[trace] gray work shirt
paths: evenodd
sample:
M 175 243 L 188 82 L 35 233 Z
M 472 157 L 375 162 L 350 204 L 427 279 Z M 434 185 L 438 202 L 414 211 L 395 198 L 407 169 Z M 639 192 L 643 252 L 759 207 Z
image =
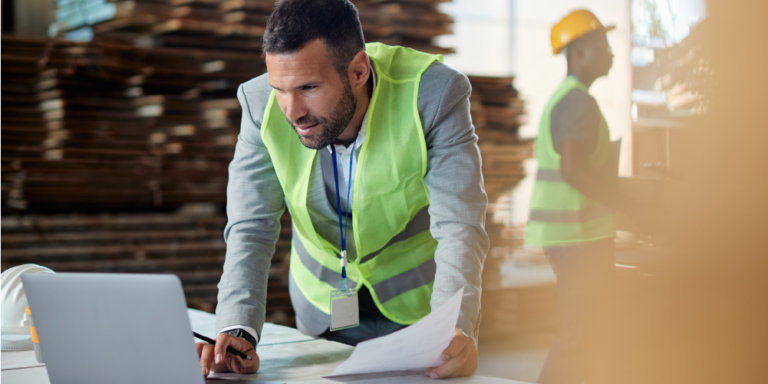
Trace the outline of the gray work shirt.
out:
M 563 141 L 570 140 L 575 140 L 580 141 L 588 145 L 591 151 L 596 149 L 598 142 L 601 113 L 598 105 L 595 99 L 588 93 L 580 89 L 575 88 L 565 95 L 553 108 L 551 112 L 550 125 L 553 145 L 555 150 L 560 154 L 560 146 Z

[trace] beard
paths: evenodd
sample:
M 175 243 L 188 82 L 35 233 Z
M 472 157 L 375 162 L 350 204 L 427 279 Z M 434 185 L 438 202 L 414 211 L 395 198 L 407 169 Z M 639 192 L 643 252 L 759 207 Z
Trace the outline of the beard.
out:
M 357 105 L 357 101 L 352 91 L 350 83 L 345 81 L 343 93 L 340 100 L 329 117 L 319 116 L 304 116 L 298 119 L 294 122 L 289 122 L 294 129 L 303 145 L 308 148 L 317 150 L 326 147 L 335 141 L 347 127 L 354 116 Z M 318 124 L 320 128 L 319 132 L 312 135 L 303 136 L 297 132 L 294 123 L 300 125 L 309 125 Z

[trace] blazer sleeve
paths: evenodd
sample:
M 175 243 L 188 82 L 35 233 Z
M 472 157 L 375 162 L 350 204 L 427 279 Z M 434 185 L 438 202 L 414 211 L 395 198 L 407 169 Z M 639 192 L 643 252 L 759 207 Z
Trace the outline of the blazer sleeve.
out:
M 237 95 L 242 108 L 241 128 L 233 159 L 229 167 L 229 179 L 227 189 L 227 211 L 228 221 L 223 235 L 227 245 L 222 277 L 218 285 L 218 304 L 216 310 L 216 321 L 217 331 L 233 326 L 249 326 L 256 330 L 259 340 L 265 319 L 266 291 L 271 260 L 280 232 L 280 218 L 285 210 L 284 195 L 273 166 L 269 153 L 260 138 L 261 121 L 270 90 L 265 79 L 257 78 L 239 87 Z M 258 119 L 253 118 L 258 113 Z
M 429 191 L 430 231 L 438 243 L 435 255 L 436 273 L 431 301 L 432 308 L 438 308 L 462 287 L 464 291 L 457 327 L 473 338 L 477 339 L 480 314 L 482 269 L 489 247 L 489 239 L 484 228 L 488 201 L 484 188 L 481 166 L 481 157 L 470 115 L 470 102 L 471 86 L 466 76 L 441 63 L 434 63 L 422 76 L 419 95 L 419 109 L 424 129 L 428 154 L 428 162 L 425 183 Z

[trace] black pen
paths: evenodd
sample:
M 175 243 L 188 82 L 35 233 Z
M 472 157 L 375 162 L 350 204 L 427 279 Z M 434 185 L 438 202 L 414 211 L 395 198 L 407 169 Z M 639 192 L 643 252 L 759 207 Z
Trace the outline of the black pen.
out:
M 250 360 L 254 360 L 251 357 L 244 353 L 231 347 L 231 346 L 226 347 L 226 351 L 234 354 L 242 358 Z M 193 332 L 194 336 L 212 345 L 216 345 L 216 341 L 212 339 L 202 335 L 195 332 Z

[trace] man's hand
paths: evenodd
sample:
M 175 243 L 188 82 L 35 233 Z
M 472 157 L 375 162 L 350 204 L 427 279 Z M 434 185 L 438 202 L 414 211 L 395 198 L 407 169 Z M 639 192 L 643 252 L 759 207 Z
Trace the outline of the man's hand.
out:
M 433 379 L 470 376 L 475 373 L 478 365 L 478 354 L 474 340 L 464 333 L 461 329 L 456 328 L 451 342 L 447 348 L 443 351 L 442 358 L 444 362 L 441 366 L 437 367 L 428 368 L 425 374 Z
M 259 359 L 252 344 L 243 338 L 239 338 L 227 333 L 222 333 L 217 336 L 215 346 L 207 343 L 196 343 L 197 349 L 200 360 L 202 374 L 206 378 L 211 371 L 219 372 L 254 373 L 259 369 Z M 230 346 L 245 353 L 253 358 L 253 360 L 247 360 L 226 351 L 227 346 Z

